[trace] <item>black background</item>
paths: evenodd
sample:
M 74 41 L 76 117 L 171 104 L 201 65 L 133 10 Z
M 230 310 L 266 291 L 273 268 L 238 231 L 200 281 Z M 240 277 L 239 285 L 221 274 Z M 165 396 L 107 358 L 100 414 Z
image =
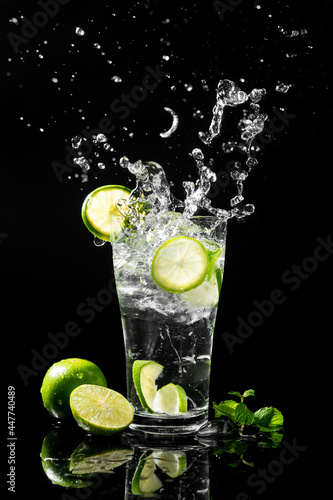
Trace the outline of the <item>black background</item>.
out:
M 307 448 L 260 497 L 280 496 L 295 488 L 297 492 L 319 491 L 326 478 L 323 470 L 329 421 L 325 416 L 331 329 L 331 282 L 332 257 L 317 263 L 312 258 L 319 239 L 331 241 L 331 162 L 330 115 L 332 111 L 328 82 L 328 55 L 329 31 L 325 28 L 330 2 L 225 2 L 226 10 L 219 15 L 212 1 L 147 2 L 69 1 L 45 21 L 35 14 L 43 9 L 36 1 L 4 1 L 1 22 L 5 54 L 2 66 L 2 123 L 0 227 L 2 335 L 3 341 L 2 369 L 6 380 L 2 397 L 5 416 L 8 385 L 16 388 L 16 497 L 21 498 L 61 498 L 61 488 L 52 485 L 42 472 L 39 457 L 40 445 L 52 422 L 42 405 L 39 391 L 44 373 L 53 362 L 68 357 L 88 358 L 100 366 L 107 378 L 109 386 L 125 394 L 125 366 L 121 328 L 116 295 L 95 313 L 91 321 L 78 313 L 78 306 L 100 295 L 112 279 L 111 247 L 96 248 L 81 220 L 80 209 L 85 196 L 96 187 L 108 183 L 134 186 L 134 182 L 117 163 L 124 154 L 132 160 L 154 160 L 162 164 L 177 196 L 182 196 L 182 181 L 196 175 L 194 163 L 188 152 L 201 146 L 207 159 L 213 156 L 215 172 L 224 171 L 229 160 L 243 160 L 238 153 L 223 154 L 222 142 L 238 135 L 236 125 L 242 110 L 232 110 L 225 119 L 222 137 L 217 138 L 210 149 L 198 141 L 198 132 L 209 127 L 217 82 L 228 77 L 248 92 L 255 87 L 266 87 L 267 93 L 261 104 L 271 120 L 276 109 L 288 117 L 280 131 L 273 131 L 258 154 L 259 163 L 245 184 L 246 202 L 256 205 L 256 212 L 243 223 L 229 222 L 226 265 L 215 337 L 211 382 L 211 400 L 225 400 L 228 390 L 256 389 L 255 407 L 274 405 L 284 413 L 287 439 Z M 116 129 L 107 135 L 113 151 L 87 155 L 92 162 L 88 182 L 82 182 L 79 168 L 65 162 L 70 139 L 87 128 L 96 129 L 105 116 L 111 119 Z M 254 302 L 267 300 L 276 288 L 286 299 L 231 352 L 225 341 L 225 331 L 236 336 L 239 317 L 246 321 L 256 308 Z M 159 84 L 124 118 L 110 109 L 113 102 L 142 83 L 148 67 L 155 69 L 158 65 L 163 75 Z M 62 349 L 47 351 L 48 333 L 63 332 L 68 322 L 76 322 L 81 332 Z M 179 128 L 168 140 L 158 135 L 170 126 L 171 116 L 162 109 L 167 105 L 179 115 Z M 212 204 L 226 208 L 236 189 L 230 184 L 224 193 L 220 189 Z M 40 370 L 36 369 L 24 380 L 17 367 L 32 369 L 32 358 L 37 351 L 43 358 Z M 25 20 L 44 24 L 32 33 L 23 30 Z M 236 498 L 237 488 L 225 475 L 225 488 L 230 487 L 230 498 Z M 295 266 L 301 266 L 303 274 L 297 282 L 285 280 L 295 275 Z M 292 84 L 287 93 L 279 93 L 274 88 L 280 83 Z M 218 483 L 212 486 L 212 499 L 222 496 Z M 55 162 L 68 168 L 58 177 L 54 168 Z M 31 34 L 14 45 L 13 35 Z M 220 477 L 216 463 L 212 467 L 212 477 Z M 75 33 L 76 26 L 84 29 L 84 37 Z M 105 171 L 97 167 L 98 160 L 106 163 Z M 200 109 L 203 119 L 192 117 Z M 3 439 L 3 452 L 7 458 L 6 444 Z M 98 499 L 102 488 L 93 493 Z

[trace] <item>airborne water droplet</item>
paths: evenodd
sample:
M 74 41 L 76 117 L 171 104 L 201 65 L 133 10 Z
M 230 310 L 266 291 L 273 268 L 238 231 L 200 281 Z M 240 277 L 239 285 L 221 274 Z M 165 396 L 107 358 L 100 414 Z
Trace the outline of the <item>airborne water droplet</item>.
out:
M 76 35 L 83 36 L 85 35 L 85 31 L 81 28 L 80 27 L 76 27 L 75 30 Z
M 276 84 L 275 90 L 278 92 L 283 93 L 287 93 L 290 88 L 291 86 L 292 88 L 292 84 L 289 84 L 281 83 L 277 85 Z
M 80 136 L 76 136 L 71 139 L 72 146 L 74 149 L 78 149 L 79 148 L 82 141 L 82 138 Z
M 101 134 L 98 134 L 96 138 L 97 142 L 103 143 L 107 142 L 107 137 L 103 134 L 99 133 Z
M 93 242 L 95 246 L 99 247 L 103 246 L 106 242 L 105 240 L 101 240 L 101 239 L 95 236 L 94 237 Z

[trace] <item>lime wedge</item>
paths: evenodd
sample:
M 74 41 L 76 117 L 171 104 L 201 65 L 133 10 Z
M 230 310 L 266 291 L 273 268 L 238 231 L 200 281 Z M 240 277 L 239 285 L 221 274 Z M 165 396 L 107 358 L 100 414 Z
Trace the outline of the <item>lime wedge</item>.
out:
M 143 407 L 145 409 L 152 413 L 154 412 L 152 408 L 153 402 L 157 391 L 157 387 L 155 381 L 161 374 L 163 370 L 163 366 L 153 361 L 145 360 L 134 360 L 132 371 L 133 371 L 133 380 L 138 396 Z
M 105 185 L 94 190 L 87 196 L 83 203 L 81 213 L 83 221 L 87 228 L 91 232 L 100 239 L 110 241 L 111 237 L 114 238 L 121 232 L 124 220 L 117 207 L 117 201 L 120 199 L 128 199 L 131 192 L 129 188 L 117 185 Z M 117 219 L 113 220 L 112 229 L 111 228 L 111 217 L 112 215 L 117 217 Z
M 78 387 L 71 393 L 70 400 L 70 406 L 74 417 L 77 422 L 83 429 L 92 434 L 98 434 L 102 435 L 111 434 L 122 431 L 128 427 L 132 421 L 134 416 L 134 411 L 132 406 L 125 397 L 113 390 L 97 385 L 86 384 Z
M 159 247 L 155 254 L 152 262 L 151 271 L 152 278 L 157 285 L 168 292 L 177 293 L 185 292 L 199 286 L 204 280 L 206 276 L 208 267 L 208 255 L 203 245 L 197 240 L 190 237 L 183 236 L 168 240 Z
M 162 481 L 155 475 L 156 465 L 153 457 L 153 453 L 149 452 L 145 452 L 142 456 L 135 472 L 132 483 L 132 495 L 147 495 L 155 492 L 160 489 L 163 485 Z
M 187 398 L 185 390 L 179 385 L 177 385 L 170 383 L 158 390 L 154 399 L 153 404 L 153 410 L 156 412 L 162 412 L 171 415 L 175 415 L 187 411 Z
M 187 462 L 186 455 L 184 452 L 176 450 L 172 450 L 168 451 L 154 451 L 153 456 L 155 464 L 165 473 L 171 478 L 175 478 L 181 475 L 186 471 L 187 467 Z

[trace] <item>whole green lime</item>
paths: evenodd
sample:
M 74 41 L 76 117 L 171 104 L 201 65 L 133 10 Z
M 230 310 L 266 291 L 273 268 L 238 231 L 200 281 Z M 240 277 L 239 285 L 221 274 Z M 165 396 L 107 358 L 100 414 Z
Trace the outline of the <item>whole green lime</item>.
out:
M 71 392 L 79 386 L 85 384 L 94 384 L 107 387 L 107 382 L 103 373 L 97 365 L 87 360 L 76 358 L 70 358 L 54 363 L 45 374 L 41 388 L 41 393 L 44 406 L 51 415 L 58 419 L 64 419 L 72 417 L 69 400 Z

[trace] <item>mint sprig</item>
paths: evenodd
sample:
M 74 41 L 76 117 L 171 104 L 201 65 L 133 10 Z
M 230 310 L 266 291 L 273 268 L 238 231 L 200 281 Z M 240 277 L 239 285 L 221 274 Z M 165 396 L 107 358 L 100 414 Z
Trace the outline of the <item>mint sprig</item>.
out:
M 227 393 L 236 396 L 240 398 L 240 402 L 229 400 L 222 401 L 219 405 L 215 402 L 212 403 L 215 414 L 215 418 L 219 418 L 223 416 L 229 417 L 236 425 L 240 427 L 241 432 L 243 432 L 245 426 L 253 426 L 258 428 L 260 432 L 273 432 L 282 428 L 284 420 L 282 413 L 277 409 L 271 406 L 258 409 L 256 412 L 251 411 L 244 402 L 244 399 L 250 396 L 255 396 L 255 392 L 253 389 L 249 389 L 242 394 L 237 391 L 231 391 Z

